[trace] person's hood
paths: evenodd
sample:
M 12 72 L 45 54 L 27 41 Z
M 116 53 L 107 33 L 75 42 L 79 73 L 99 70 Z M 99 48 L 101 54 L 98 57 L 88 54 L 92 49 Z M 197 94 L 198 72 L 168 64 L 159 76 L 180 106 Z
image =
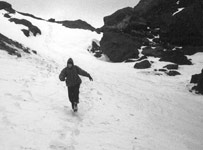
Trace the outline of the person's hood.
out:
M 67 65 L 70 64 L 74 65 L 74 63 L 72 58 L 69 58 L 67 62 Z

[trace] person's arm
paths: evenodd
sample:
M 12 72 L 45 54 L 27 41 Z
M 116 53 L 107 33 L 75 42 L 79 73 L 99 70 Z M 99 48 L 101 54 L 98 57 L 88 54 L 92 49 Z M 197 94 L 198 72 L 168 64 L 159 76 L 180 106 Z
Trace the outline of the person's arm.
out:
M 59 76 L 60 81 L 65 81 L 67 75 L 66 74 L 66 68 L 64 68 L 61 72 Z
M 77 70 L 77 73 L 80 75 L 87 77 L 92 81 L 93 81 L 93 80 L 90 74 L 85 71 L 79 67 L 77 66 L 75 66 Z

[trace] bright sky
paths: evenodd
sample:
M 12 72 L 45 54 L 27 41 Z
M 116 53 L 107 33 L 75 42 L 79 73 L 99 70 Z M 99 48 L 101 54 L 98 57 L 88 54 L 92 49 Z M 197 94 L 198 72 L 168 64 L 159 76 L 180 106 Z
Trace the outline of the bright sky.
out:
M 128 6 L 133 7 L 140 1 L 138 0 L 4 0 L 12 4 L 14 9 L 24 12 L 31 13 L 37 16 L 42 17 L 46 19 L 52 18 L 56 18 L 58 20 L 63 20 L 67 19 L 72 20 L 81 19 L 86 21 L 96 27 L 101 27 L 103 24 L 103 17 L 111 14 L 117 10 Z

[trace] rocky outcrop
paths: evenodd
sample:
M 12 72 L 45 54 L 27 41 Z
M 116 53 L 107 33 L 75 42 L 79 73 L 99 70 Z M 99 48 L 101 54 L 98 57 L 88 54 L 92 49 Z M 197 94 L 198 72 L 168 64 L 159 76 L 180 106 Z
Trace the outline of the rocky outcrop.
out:
M 145 60 L 140 62 L 139 62 L 134 65 L 134 68 L 137 69 L 146 69 L 151 67 L 151 63 L 147 60 Z
M 105 32 L 103 37 L 101 41 L 100 40 L 101 48 L 102 52 L 109 57 L 110 60 L 114 62 L 121 62 L 126 60 L 130 58 L 133 58 L 138 57 L 139 53 L 138 49 L 141 47 L 140 41 L 139 43 L 135 37 L 135 39 L 128 35 L 124 34 L 122 34 L 114 32 Z
M 81 29 L 93 31 L 96 31 L 96 29 L 92 26 L 86 22 L 81 20 L 70 21 L 66 20 L 68 21 L 56 21 L 54 22 L 59 23 L 66 27 L 76 29 Z
M 133 8 L 128 7 L 117 11 L 113 14 L 104 18 L 104 26 L 98 30 L 104 33 L 104 36 L 110 32 L 116 33 L 116 37 L 127 35 L 131 39 L 136 38 L 136 42 L 144 46 L 148 46 L 141 52 L 146 56 L 150 56 L 159 57 L 166 61 L 175 62 L 170 58 L 166 58 L 169 56 L 168 53 L 173 55 L 175 53 L 173 51 L 180 51 L 177 49 L 173 49 L 176 47 L 182 47 L 181 49 L 183 56 L 179 55 L 181 60 L 183 59 L 184 63 L 180 62 L 179 64 L 190 64 L 183 55 L 189 54 L 193 54 L 197 52 L 202 52 L 203 42 L 203 1 L 199 0 L 141 0 L 138 5 Z M 102 42 L 100 47 L 107 48 L 102 46 L 106 44 L 106 42 L 113 47 L 113 40 Z M 128 51 L 126 51 L 124 57 L 120 61 L 126 58 Z M 102 49 L 102 51 L 108 51 L 111 49 Z M 140 49 L 135 46 L 134 49 Z M 120 51 L 116 51 L 121 55 Z M 165 53 L 167 50 L 167 54 Z
M 92 53 L 95 57 L 100 58 L 102 55 L 102 53 L 99 42 L 95 40 L 93 40 L 91 45 L 88 49 L 89 52 Z
M 37 17 L 33 15 L 28 13 L 18 12 L 19 13 L 22 15 L 26 16 L 39 20 L 45 20 L 39 17 Z
M 19 52 L 19 48 L 20 49 L 25 53 L 29 53 L 28 54 L 32 53 L 37 54 L 37 52 L 33 50 L 28 49 L 30 48 L 25 47 L 21 44 L 17 42 L 12 40 L 5 36 L 0 33 L 0 50 L 3 50 L 8 52 L 8 54 L 12 55 L 16 55 L 17 57 L 21 57 L 21 52 Z
M 177 50 L 178 51 L 170 51 L 164 52 L 162 58 L 161 57 L 160 61 L 163 61 L 175 63 L 179 65 L 192 65 L 192 62 L 184 55 L 185 54 L 181 52 Z
M 170 64 L 163 67 L 164 68 L 165 68 L 169 70 L 176 70 L 180 67 L 176 64 Z
M 195 83 L 196 84 L 192 89 L 193 91 L 194 89 L 197 94 L 203 94 L 203 68 L 200 74 L 193 75 L 191 81 L 191 83 Z
M 49 21 L 47 22 L 52 22 L 53 23 L 57 21 L 53 18 L 51 18 L 47 20 Z
M 163 49 L 164 48 L 160 47 L 153 48 L 149 46 L 144 48 L 143 47 L 142 53 L 144 56 L 148 56 L 161 57 L 163 54 Z
M 169 76 L 174 76 L 181 75 L 178 71 L 169 71 L 165 73 Z
M 14 23 L 23 25 L 29 28 L 27 29 L 29 30 L 22 30 L 25 35 L 26 36 L 30 36 L 30 32 L 35 36 L 39 35 L 37 34 L 41 35 L 41 31 L 38 27 L 33 25 L 30 21 L 24 19 L 10 18 L 9 20 L 10 22 L 14 22 Z
M 9 12 L 10 13 L 15 13 L 15 11 L 12 7 L 12 5 L 4 1 L 0 1 L 0 10 L 4 9 L 5 10 Z

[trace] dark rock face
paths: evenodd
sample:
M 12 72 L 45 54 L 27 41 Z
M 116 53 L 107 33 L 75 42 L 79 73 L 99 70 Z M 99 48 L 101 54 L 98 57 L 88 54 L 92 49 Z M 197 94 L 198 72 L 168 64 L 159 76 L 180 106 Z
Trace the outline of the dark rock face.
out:
M 192 65 L 191 61 L 189 60 L 188 59 L 182 52 L 178 51 L 167 51 L 166 53 L 165 51 L 161 59 L 159 60 L 162 61 L 163 61 L 175 63 L 179 65 Z
M 202 32 L 203 26 L 203 12 L 202 8 L 200 1 L 195 1 L 197 2 L 187 7 L 179 13 L 173 17 L 173 22 L 170 24 L 168 33 L 166 33 L 170 35 L 169 36 L 167 40 L 172 43 L 178 45 L 183 45 L 202 46 L 203 44 L 203 30 Z
M 2 1 L 0 1 L 0 10 L 4 9 L 5 10 L 11 13 L 15 13 L 15 10 L 13 10 L 12 5 L 6 2 Z
M 202 71 L 200 74 L 193 75 L 191 80 L 191 84 L 192 83 L 198 84 L 191 89 L 194 90 L 195 90 L 197 94 L 203 94 L 203 68 Z
M 200 47 L 196 46 L 198 47 L 190 46 L 186 46 L 182 48 L 182 52 L 183 51 L 185 55 L 193 55 L 198 52 L 203 52 L 203 46 L 198 46 Z
M 55 22 L 57 21 L 53 18 L 51 18 L 47 21 L 50 22 Z
M 188 54 L 193 54 L 199 51 L 202 51 L 203 43 L 203 0 L 179 0 L 179 4 L 177 0 L 141 0 L 133 9 L 129 7 L 119 10 L 110 16 L 104 17 L 104 26 L 99 30 L 104 33 L 104 37 L 109 32 L 114 32 L 121 35 L 127 35 L 132 39 L 136 37 L 138 42 L 143 45 L 148 47 L 143 50 L 143 54 L 147 56 L 151 56 L 158 57 L 162 58 L 163 51 L 171 51 L 177 46 L 182 48 L 183 55 Z M 170 58 L 166 58 L 166 54 L 162 60 L 173 62 Z M 192 64 L 185 60 L 185 62 L 179 64 Z M 183 7 L 185 8 L 182 11 L 178 12 L 178 10 Z M 189 49 L 190 46 L 195 47 L 195 49 Z M 101 47 L 106 43 L 102 41 Z M 180 59 L 184 59 L 180 54 Z M 128 51 L 125 52 L 128 53 Z
M 106 17 L 104 17 L 104 22 L 106 26 L 112 26 L 117 25 L 123 21 L 125 18 L 126 22 L 127 20 L 126 18 L 130 17 L 133 13 L 133 8 L 129 7 L 122 9 L 117 11 L 111 15 Z
M 30 54 L 28 53 L 31 53 L 31 50 L 30 49 L 25 47 L 21 44 L 17 42 L 12 40 L 13 39 L 10 39 L 5 36 L 1 34 L 0 35 L 0 49 L 8 52 L 8 54 L 12 55 L 16 55 L 17 57 L 21 57 L 21 53 L 19 51 L 20 48 L 23 52 Z M 37 53 L 36 50 L 35 52 Z
M 93 47 L 89 50 L 93 53 L 97 52 L 95 51 L 100 51 L 101 50 L 99 45 L 94 41 L 92 41 L 92 46 L 90 47 Z
M 167 72 L 167 70 L 165 69 L 160 69 L 157 71 L 163 72 Z
M 37 17 L 33 15 L 28 13 L 18 12 L 19 13 L 22 15 L 26 16 L 39 20 L 45 20 L 39 17 Z
M 134 68 L 137 69 L 146 69 L 151 67 L 151 63 L 147 60 L 143 60 L 145 61 L 142 61 L 138 63 L 135 64 Z
M 56 21 L 56 23 L 59 23 L 66 27 L 76 29 L 83 29 L 92 31 L 96 31 L 96 29 L 92 26 L 86 22 L 81 20 L 76 20 L 74 21 Z
M 134 39 L 133 39 L 129 36 L 125 34 L 121 35 L 123 34 L 112 32 L 106 32 L 108 33 L 104 33 L 104 35 L 100 43 L 101 44 L 101 48 L 102 52 L 108 56 L 111 61 L 116 62 L 121 62 L 126 60 L 130 58 L 134 58 L 138 56 L 139 55 L 139 51 L 138 50 L 141 46 L 141 44 Z
M 12 18 L 8 20 L 11 22 L 15 22 L 14 23 L 23 25 L 28 27 L 29 28 L 29 32 L 32 32 L 34 36 L 37 36 L 38 34 L 41 35 L 41 30 L 36 26 L 35 26 L 30 22 L 24 19 L 23 19 Z M 27 31 L 23 30 L 23 33 L 27 36 L 28 35 Z
M 29 37 L 30 35 L 30 34 L 29 30 L 23 29 L 22 28 L 22 32 L 23 32 L 25 36 Z
M 170 71 L 165 73 L 170 76 L 174 76 L 181 75 L 178 71 Z
M 157 57 L 161 57 L 163 52 L 163 48 L 162 47 L 158 47 L 154 48 L 154 49 L 149 46 L 144 48 L 143 49 L 142 54 L 146 56 L 152 56 Z
M 91 48 L 87 50 L 92 53 L 93 53 L 95 57 L 100 58 L 101 57 L 103 53 L 102 53 L 99 43 L 98 45 L 96 41 L 92 41 Z
M 197 84 L 200 79 L 202 75 L 200 74 L 194 74 L 196 75 L 192 75 L 190 83 L 192 83 Z
M 8 14 L 4 14 L 4 17 L 9 18 L 10 18 L 12 17 Z
M 170 64 L 163 67 L 164 68 L 165 68 L 169 70 L 176 70 L 180 67 L 176 64 Z

